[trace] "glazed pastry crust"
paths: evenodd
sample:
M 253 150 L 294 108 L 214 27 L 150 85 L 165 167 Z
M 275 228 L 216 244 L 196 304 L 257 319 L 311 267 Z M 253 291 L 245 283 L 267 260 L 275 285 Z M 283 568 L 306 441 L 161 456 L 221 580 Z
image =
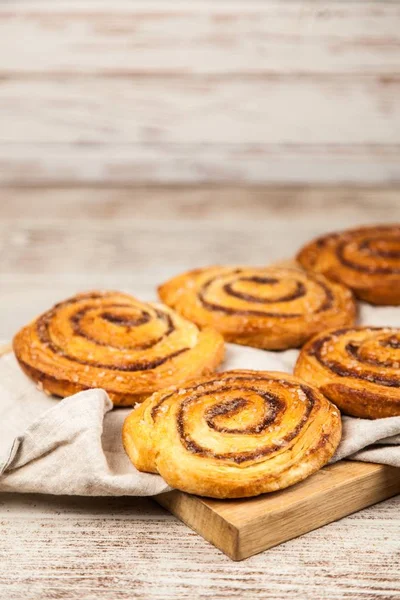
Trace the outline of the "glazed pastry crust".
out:
M 182 388 L 173 388 L 156 393 L 135 409 L 126 419 L 123 428 L 123 444 L 130 459 L 139 470 L 158 473 L 173 487 L 194 494 L 217 498 L 231 498 L 248 497 L 282 489 L 306 478 L 328 462 L 339 444 L 341 433 L 340 412 L 320 392 L 293 376 L 284 373 L 242 370 L 224 372 L 193 382 Z
M 320 273 L 351 288 L 357 297 L 370 303 L 378 305 L 400 305 L 400 225 L 386 226 L 365 227 L 326 235 L 315 240 L 306 245 L 297 255 L 297 260 L 305 269 Z
M 315 386 L 344 413 L 356 417 L 372 419 L 396 416 L 400 416 L 400 329 L 356 327 L 347 329 L 326 331 L 309 341 L 301 351 L 295 367 L 295 374 L 306 382 Z
M 202 331 L 167 307 L 157 304 L 145 304 L 128 295 L 117 292 L 101 292 L 95 291 L 81 294 L 60 303 L 36 319 L 17 333 L 13 341 L 14 352 L 21 367 L 46 392 L 64 397 L 89 388 L 100 387 L 106 390 L 115 405 L 130 405 L 143 400 L 157 390 L 169 385 L 183 383 L 188 379 L 213 372 L 223 359 L 224 343 L 219 333 L 209 328 Z
M 356 309 L 351 292 L 342 286 L 331 282 L 321 275 L 308 274 L 299 268 L 272 267 L 264 268 L 236 267 L 224 267 L 216 266 L 188 272 L 173 278 L 158 288 L 160 298 L 169 306 L 200 327 L 210 326 L 216 328 L 227 341 L 264 349 L 279 350 L 301 346 L 311 337 L 325 328 L 352 325 L 355 319 Z

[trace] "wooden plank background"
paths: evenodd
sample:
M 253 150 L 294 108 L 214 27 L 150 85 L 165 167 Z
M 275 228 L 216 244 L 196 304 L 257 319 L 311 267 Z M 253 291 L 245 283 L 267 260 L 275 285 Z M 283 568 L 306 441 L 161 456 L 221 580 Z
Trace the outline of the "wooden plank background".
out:
M 392 183 L 400 180 L 400 2 L 384 0 L 332 0 L 317 2 L 310 0 L 193 2 L 117 0 L 111 3 L 97 0 L 33 0 L 1 3 L 0 14 L 0 184 L 107 184 L 227 182 L 258 183 Z

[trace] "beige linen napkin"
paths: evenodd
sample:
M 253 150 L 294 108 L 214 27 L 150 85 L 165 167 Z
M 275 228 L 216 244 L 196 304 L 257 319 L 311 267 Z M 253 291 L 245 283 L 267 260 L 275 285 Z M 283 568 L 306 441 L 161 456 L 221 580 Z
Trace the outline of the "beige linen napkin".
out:
M 140 472 L 135 469 L 124 452 L 121 439 L 122 422 L 132 409 L 124 408 L 112 410 L 112 404 L 104 390 L 98 389 L 89 390 L 61 400 L 46 395 L 21 371 L 14 356 L 11 352 L 0 358 L 0 491 L 28 492 L 77 495 L 145 496 L 158 494 L 170 489 L 160 476 Z M 282 370 L 280 357 L 253 349 L 229 345 L 224 368 L 250 368 Z
M 121 441 L 122 422 L 131 409 L 112 409 L 112 405 L 105 391 L 100 389 L 85 391 L 60 401 L 43 393 L 21 371 L 12 353 L 0 358 L 0 491 L 25 492 L 97 496 L 102 495 L 124 495 L 141 496 L 154 495 L 170 489 L 160 476 L 138 472 L 125 455 Z M 346 457 L 357 460 L 400 466 L 400 417 L 369 421 L 345 417 L 344 422 L 344 436 L 334 460 Z M 280 353 L 267 352 L 229 344 L 224 369 L 245 368 L 291 372 L 298 353 L 293 350 Z M 375 323 L 368 314 L 369 324 L 378 324 L 376 316 Z

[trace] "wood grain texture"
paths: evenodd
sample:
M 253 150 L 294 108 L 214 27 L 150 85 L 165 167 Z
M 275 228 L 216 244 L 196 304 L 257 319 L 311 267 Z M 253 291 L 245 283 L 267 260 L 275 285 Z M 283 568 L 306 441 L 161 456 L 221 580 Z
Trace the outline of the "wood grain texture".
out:
M 242 185 L 246 183 L 295 184 L 394 184 L 399 183 L 400 145 L 349 145 L 345 143 L 337 145 L 324 144 L 314 145 L 305 143 L 292 145 L 247 144 L 244 140 L 241 144 L 126 144 L 39 144 L 33 143 L 0 144 L 0 185 L 38 185 L 109 186 L 147 184 L 217 183 L 226 185 L 236 182 Z
M 398 55 L 399 32 L 397 22 L 400 16 L 400 9 L 397 2 L 326 2 L 322 4 L 308 1 L 270 2 L 194 2 L 189 5 L 183 2 L 148 2 L 114 1 L 111 9 L 109 3 L 88 0 L 64 2 L 20 2 L 0 6 L 0 37 L 9 49 L 9 55 L 0 54 L 0 74 L 4 76 L 41 76 L 72 74 L 124 75 L 229 74 L 242 75 L 288 73 L 390 74 L 399 70 Z M 18 43 L 22 36 L 27 44 Z
M 114 227 L 124 223 L 128 228 L 139 221 L 161 222 L 173 226 L 193 220 L 201 227 L 207 222 L 221 229 L 221 224 L 231 226 L 234 221 L 238 229 L 243 219 L 249 225 L 267 224 L 272 219 L 291 225 L 288 219 L 299 229 L 324 226 L 328 207 L 333 222 L 325 227 L 337 227 L 343 221 L 353 225 L 362 220 L 366 222 L 395 222 L 400 220 L 400 185 L 386 186 L 285 186 L 200 185 L 202 186 L 178 185 L 161 186 L 152 184 L 145 186 L 54 187 L 50 186 L 10 187 L 0 188 L 1 222 L 11 228 L 15 224 L 33 225 L 40 223 L 49 228 L 51 222 L 62 226 L 69 221 L 74 221 L 74 228 L 88 225 L 95 229 L 109 223 Z
M 324 87 L 318 79 L 311 77 L 303 84 L 294 77 L 274 76 L 270 78 L 229 80 L 183 77 L 164 79 L 145 78 L 141 80 L 124 78 L 67 78 L 36 82 L 8 80 L 1 82 L 0 108 L 3 120 L 1 138 L 4 144 L 30 143 L 33 139 L 36 144 L 72 144 L 201 145 L 262 145 L 295 147 L 299 145 L 322 146 L 399 145 L 400 105 L 400 75 L 384 85 L 374 77 L 329 78 Z M 333 107 L 340 120 L 333 118 Z
M 263 495 L 255 498 L 231 501 L 202 498 L 176 491 L 169 492 L 156 497 L 156 501 L 166 508 L 234 560 L 241 560 L 355 512 L 390 497 L 400 493 L 400 470 L 393 467 L 364 463 L 342 461 L 321 470 L 308 479 L 294 486 L 276 493 Z
M 312 1 L 198 3 L 118 1 L 111 4 L 99 0 L 63 2 L 33 0 L 3 4 L 0 8 L 0 184 L 132 184 L 152 182 L 323 182 L 400 182 L 400 113 L 397 99 L 400 94 L 400 8 L 397 2 L 374 0 L 369 2 L 332 0 L 321 5 Z
M 74 600 L 127 600 L 133 598 L 164 600 L 168 599 L 207 598 L 227 599 L 238 598 L 280 600 L 284 597 L 297 600 L 344 600 L 395 600 L 399 593 L 398 567 L 400 554 L 400 503 L 398 497 L 387 501 L 242 562 L 233 562 L 150 500 L 127 498 L 118 499 L 51 497 L 3 494 L 0 503 L 0 595 L 10 600 L 29 600 L 63 598 Z

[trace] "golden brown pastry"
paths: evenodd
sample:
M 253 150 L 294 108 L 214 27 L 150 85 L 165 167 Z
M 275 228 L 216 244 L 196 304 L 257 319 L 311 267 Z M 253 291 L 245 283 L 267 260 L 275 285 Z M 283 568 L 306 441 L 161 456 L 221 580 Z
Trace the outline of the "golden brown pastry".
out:
M 333 280 L 342 283 L 352 289 L 358 298 L 377 305 L 400 305 L 400 225 L 365 227 L 326 235 L 319 238 L 306 245 L 299 253 L 297 257 L 300 264 L 306 269 L 321 273 Z
M 351 292 L 340 285 L 334 284 L 320 275 L 308 274 L 298 268 L 285 268 L 275 267 L 263 268 L 215 266 L 191 271 L 175 277 L 159 287 L 159 295 L 163 301 L 200 327 L 211 326 L 219 330 L 227 341 L 270 350 L 280 350 L 299 346 L 316 333 L 328 327 L 336 327 L 353 324 L 356 312 L 355 304 Z
M 14 352 L 23 370 L 47 392 L 63 397 L 88 388 L 100 387 L 106 390 L 115 405 L 130 405 L 145 398 L 157 390 L 173 384 L 181 384 L 194 377 L 212 372 L 223 359 L 223 339 L 217 331 L 206 329 L 200 332 L 196 326 L 182 318 L 167 307 L 156 304 L 145 304 L 126 294 L 109 291 L 101 292 L 95 291 L 78 295 L 58 304 L 18 332 L 13 341 Z
M 318 391 L 295 377 L 284 373 L 243 370 L 236 370 L 217 374 L 191 383 L 185 387 L 157 392 L 131 413 L 125 421 L 123 429 L 123 444 L 128 455 L 138 470 L 158 473 L 173 487 L 190 493 L 217 498 L 232 498 L 253 496 L 281 489 L 304 479 L 316 471 L 329 461 L 339 443 L 341 435 L 340 412 Z
M 352 416 L 372 419 L 385 417 L 400 416 L 400 329 L 364 327 L 357 327 L 348 329 L 332 330 L 322 333 L 311 340 L 301 350 L 294 373 L 308 383 L 314 385 L 345 413 Z

